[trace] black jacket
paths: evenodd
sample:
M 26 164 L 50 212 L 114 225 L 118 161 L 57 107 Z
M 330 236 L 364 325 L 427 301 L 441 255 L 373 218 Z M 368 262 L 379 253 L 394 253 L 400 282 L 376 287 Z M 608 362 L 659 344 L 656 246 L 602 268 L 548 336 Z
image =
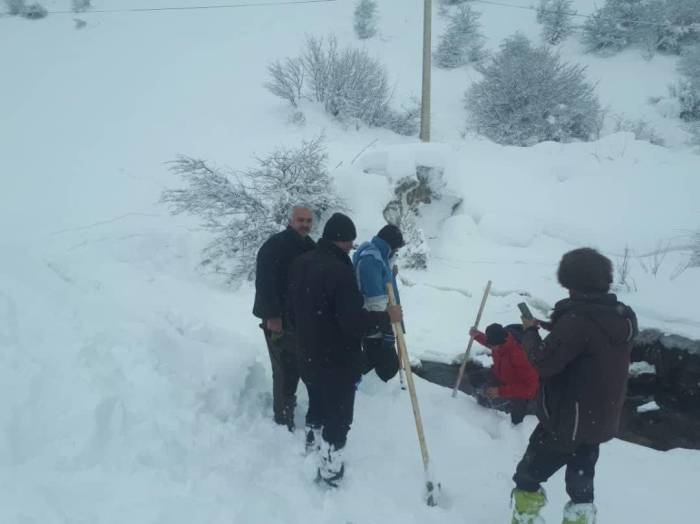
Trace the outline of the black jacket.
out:
M 351 261 L 347 254 L 330 241 L 322 238 L 314 250 L 297 258 L 292 265 L 288 292 L 289 308 L 288 318 L 296 332 L 302 367 L 309 371 L 332 368 L 341 368 L 359 376 L 366 365 L 361 347 L 361 339 L 365 336 L 390 329 L 389 315 L 384 311 L 370 312 L 363 308 L 364 300 L 359 290 Z
M 563 444 L 575 446 L 580 443 L 601 443 L 613 438 L 617 433 L 625 396 L 632 341 L 637 332 L 637 319 L 632 309 L 619 302 L 614 294 L 584 295 L 572 294 L 571 298 L 558 302 L 554 308 L 550 333 L 543 341 L 534 327 L 525 331 L 523 346 L 531 362 L 540 374 L 541 387 L 538 396 L 538 417 L 543 425 L 558 437 Z
M 257 317 L 264 320 L 279 317 L 284 318 L 289 271 L 292 261 L 300 255 L 313 249 L 316 244 L 308 237 L 303 237 L 290 227 L 270 237 L 261 247 L 257 254 L 255 286 L 256 290 L 253 313 Z

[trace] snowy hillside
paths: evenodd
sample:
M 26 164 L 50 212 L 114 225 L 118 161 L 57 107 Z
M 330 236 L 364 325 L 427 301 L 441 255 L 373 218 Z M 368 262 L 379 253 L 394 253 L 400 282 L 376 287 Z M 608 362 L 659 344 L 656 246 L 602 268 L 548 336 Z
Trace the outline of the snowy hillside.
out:
M 511 476 L 535 422 L 531 416 L 515 430 L 505 416 L 483 410 L 465 395 L 451 400 L 448 390 L 417 380 L 433 467 L 445 493 L 440 508 L 430 509 L 421 502 L 422 472 L 409 401 L 394 380 L 386 386 L 371 376 L 362 382 L 347 451 L 348 485 L 337 493 L 319 492 L 312 483 L 314 465 L 302 456 L 303 439 L 271 424 L 269 360 L 252 309 L 253 287 L 227 288 L 199 269 L 200 251 L 209 238 L 192 217 L 171 217 L 158 201 L 162 190 L 177 183 L 165 163 L 181 153 L 240 169 L 252 165 L 256 156 L 325 133 L 332 175 L 364 240 L 383 224 L 382 211 L 394 191 L 392 183 L 423 165 L 441 169 L 444 198 L 422 211 L 430 248 L 429 271 L 401 271 L 410 354 L 448 361 L 460 355 L 487 279 L 495 283 L 483 321 L 516 321 L 516 304 L 525 297 L 541 314 L 563 295 L 554 275 L 560 254 L 579 245 L 594 245 L 619 263 L 626 248 L 633 250 L 629 286 L 620 288 L 621 299 L 638 310 L 640 324 L 699 339 L 700 327 L 695 298 L 700 287 L 700 268 L 682 269 L 690 233 L 700 227 L 700 157 L 685 146 L 686 133 L 665 108 L 668 100 L 649 106 L 648 97 L 665 97 L 676 59 L 659 55 L 648 61 L 633 49 L 608 59 L 585 55 L 575 37 L 562 44 L 562 57 L 586 64 L 604 105 L 621 114 L 651 121 L 669 147 L 657 147 L 620 132 L 590 143 L 505 147 L 465 133 L 463 93 L 479 74 L 472 70 L 434 71 L 433 143 L 427 145 L 385 130 L 344 128 L 312 105 L 304 106 L 305 125 L 290 124 L 291 109 L 264 89 L 269 61 L 298 54 L 306 35 L 336 34 L 341 43 L 356 43 L 352 28 L 353 1 L 183 11 L 53 14 L 40 21 L 0 16 L 0 252 L 0 522 L 9 524 L 206 523 L 508 523 Z M 600 523 L 693 522 L 697 513 L 694 482 L 700 474 L 700 454 L 684 449 L 661 453 L 615 440 L 602 448 L 596 484 Z M 419 95 L 422 3 L 418 0 L 382 0 L 378 37 L 363 44 L 388 67 L 398 105 Z M 533 12 L 477 3 L 490 49 L 517 30 L 535 38 L 539 32 Z M 92 0 L 96 10 L 193 5 L 187 0 Z M 565 499 L 561 473 L 548 484 L 547 522 L 558 522 Z M 43 1 L 51 11 L 67 11 L 69 0 Z M 653 275 L 654 251 L 671 248 Z M 73 18 L 84 19 L 88 25 L 76 31 Z M 586 13 L 590 2 L 578 0 L 576 8 Z M 435 9 L 436 38 L 443 24 Z M 462 201 L 454 212 L 446 202 Z

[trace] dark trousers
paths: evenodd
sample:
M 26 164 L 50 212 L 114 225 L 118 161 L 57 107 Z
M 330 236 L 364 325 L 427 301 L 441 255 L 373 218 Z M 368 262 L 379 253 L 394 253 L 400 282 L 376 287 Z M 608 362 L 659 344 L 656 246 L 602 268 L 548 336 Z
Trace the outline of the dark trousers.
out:
M 309 406 L 306 418 L 306 425 L 315 429 L 322 429 L 322 439 L 339 450 L 345 446 L 347 438 L 353 419 L 355 394 L 358 377 L 354 374 L 342 369 L 318 369 L 303 373 L 303 379 L 307 387 L 309 398 Z
M 594 499 L 594 481 L 595 467 L 599 454 L 599 444 L 580 444 L 575 447 L 568 446 L 538 423 L 530 438 L 528 447 L 523 457 L 517 467 L 513 479 L 518 489 L 529 491 L 536 491 L 540 488 L 540 484 L 547 480 L 562 467 L 566 466 L 565 480 L 567 492 L 573 503 L 591 503 Z
M 290 331 L 280 335 L 265 329 L 265 337 L 272 367 L 273 393 L 273 410 L 275 423 L 286 425 L 291 430 L 294 426 L 294 413 L 296 405 L 296 392 L 300 378 L 295 337 Z
M 381 338 L 366 338 L 362 340 L 362 345 L 366 362 L 366 366 L 363 372 L 367 373 L 374 369 L 378 377 L 386 383 L 398 373 L 400 364 L 396 349 L 394 343 Z

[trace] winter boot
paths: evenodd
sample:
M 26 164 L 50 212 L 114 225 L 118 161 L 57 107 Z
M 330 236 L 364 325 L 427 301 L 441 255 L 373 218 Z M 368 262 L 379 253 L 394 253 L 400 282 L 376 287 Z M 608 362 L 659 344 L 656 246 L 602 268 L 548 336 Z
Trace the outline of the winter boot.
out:
M 320 461 L 317 476 L 317 481 L 322 482 L 331 487 L 338 487 L 344 475 L 344 466 L 342 449 L 338 450 L 332 445 L 323 440 L 321 445 L 320 454 Z
M 570 501 L 565 505 L 562 524 L 595 524 L 597 509 L 593 503 L 579 503 L 577 504 Z
M 534 492 L 517 489 L 513 490 L 512 495 L 515 506 L 513 511 L 512 524 L 544 524 L 544 520 L 539 515 L 540 510 L 546 503 L 546 495 L 543 489 Z
M 306 430 L 305 449 L 307 455 L 316 452 L 320 450 L 321 444 L 321 428 L 314 428 L 311 426 L 306 426 Z

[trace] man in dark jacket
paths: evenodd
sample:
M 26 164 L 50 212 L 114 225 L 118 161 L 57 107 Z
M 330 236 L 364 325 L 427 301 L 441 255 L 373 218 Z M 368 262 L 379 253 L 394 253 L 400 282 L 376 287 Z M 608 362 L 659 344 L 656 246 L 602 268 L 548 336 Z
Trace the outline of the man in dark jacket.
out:
M 326 222 L 322 237 L 314 250 L 299 257 L 292 265 L 289 292 L 289 317 L 297 334 L 302 376 L 309 393 L 309 410 L 307 414 L 307 451 L 321 449 L 317 479 L 335 487 L 345 473 L 342 453 L 352 421 L 356 386 L 366 365 L 361 347 L 361 340 L 365 335 L 387 331 L 392 321 L 400 322 L 402 318 L 400 306 L 388 306 L 385 311 L 368 311 L 363 308 L 363 301 L 348 254 L 356 237 L 356 231 L 351 218 L 337 212 Z
M 556 304 L 551 318 L 550 333 L 543 341 L 539 336 L 537 320 L 522 319 L 525 330 L 523 346 L 531 362 L 540 375 L 541 386 L 537 398 L 539 423 L 530 438 L 530 442 L 513 478 L 516 484 L 513 494 L 515 503 L 513 523 L 535 523 L 546 498 L 540 485 L 562 467 L 566 465 L 566 489 L 571 499 L 564 509 L 564 524 L 592 524 L 595 520 L 593 480 L 600 444 L 613 438 L 617 432 L 625 396 L 632 341 L 637 332 L 637 321 L 632 309 L 619 302 L 615 295 L 608 293 L 612 278 L 612 265 L 609 259 L 591 248 L 580 248 L 564 254 L 559 266 L 558 279 L 561 285 L 569 290 L 570 297 Z
M 314 248 L 314 243 L 308 236 L 313 223 L 313 215 L 308 208 L 299 206 L 292 209 L 289 225 L 285 230 L 270 237 L 261 247 L 257 255 L 255 286 L 256 290 L 253 314 L 262 320 L 261 327 L 263 329 L 272 367 L 273 389 L 273 409 L 275 422 L 287 426 L 291 431 L 294 427 L 294 414 L 296 403 L 296 392 L 299 381 L 299 375 L 295 336 L 286 319 L 286 301 L 289 269 L 293 260 L 300 255 Z

